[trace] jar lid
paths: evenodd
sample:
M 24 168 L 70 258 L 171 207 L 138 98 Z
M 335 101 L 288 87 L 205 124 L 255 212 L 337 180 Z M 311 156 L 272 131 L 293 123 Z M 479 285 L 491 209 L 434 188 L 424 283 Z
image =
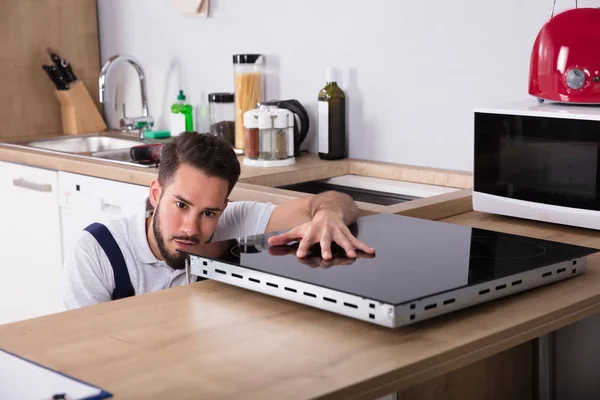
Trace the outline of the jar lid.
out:
M 232 93 L 228 93 L 225 92 L 221 93 L 210 93 L 208 96 L 208 101 L 212 103 L 233 103 L 234 101 L 234 94 Z
M 259 129 L 269 129 L 273 127 L 272 117 L 271 113 L 267 111 L 259 111 L 258 114 L 258 125 Z
M 259 124 L 258 120 L 256 116 L 256 110 L 250 110 L 245 112 L 243 116 L 244 126 L 246 128 L 258 128 Z
M 274 127 L 277 128 L 287 128 L 292 125 L 289 122 L 291 116 L 291 112 L 287 110 L 283 109 L 279 109 L 276 113 L 276 118 L 274 122 Z
M 260 54 L 237 54 L 233 56 L 233 63 L 236 64 L 255 64 L 262 63 L 263 61 L 263 56 Z

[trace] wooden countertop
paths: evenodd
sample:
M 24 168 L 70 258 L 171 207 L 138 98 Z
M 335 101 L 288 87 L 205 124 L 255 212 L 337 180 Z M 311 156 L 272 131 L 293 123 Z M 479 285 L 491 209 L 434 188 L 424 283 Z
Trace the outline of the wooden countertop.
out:
M 43 152 L 21 148 L 3 146 L 0 142 L 0 161 L 4 161 L 69 172 L 135 184 L 149 186 L 151 181 L 157 177 L 158 169 L 154 167 L 145 168 L 120 164 L 89 158 L 79 158 L 68 155 Z M 287 167 L 277 167 L 265 168 L 244 166 L 242 162 L 243 156 L 238 157 L 242 168 L 239 183 L 260 183 L 260 177 L 264 176 L 275 177 L 273 186 L 296 183 L 299 176 L 307 175 L 307 180 L 320 179 L 346 174 L 348 170 L 348 160 L 328 161 L 320 160 L 316 155 L 304 155 L 298 158 L 295 165 Z
M 368 203 L 357 202 L 362 215 L 377 213 L 392 213 L 416 216 L 427 215 L 431 218 L 439 218 L 463 212 L 471 209 L 470 190 L 472 183 L 472 175 L 466 172 L 414 166 L 349 159 L 333 161 L 321 160 L 314 153 L 297 157 L 295 165 L 284 167 L 251 167 L 243 165 L 243 155 L 238 158 L 241 165 L 241 176 L 231 195 L 231 200 L 250 200 L 279 202 L 308 195 L 300 192 L 280 189 L 276 187 L 302 182 L 324 179 L 348 174 L 443 186 L 461 189 L 459 191 L 387 206 Z M 157 169 L 131 166 L 86 158 L 80 158 L 69 155 L 43 152 L 17 147 L 4 146 L 0 141 L 0 161 L 4 161 L 80 174 L 129 183 L 148 186 L 157 176 Z M 17 138 L 7 138 L 5 142 L 17 141 Z M 111 131 L 108 135 L 124 137 Z
M 314 398 L 367 399 L 388 394 L 485 358 L 600 311 L 600 255 L 594 255 L 588 258 L 588 271 L 582 276 L 474 307 L 396 330 L 379 327 L 323 311 L 212 281 L 208 281 L 26 321 L 0 326 L 0 347 L 97 385 L 116 394 L 117 398 L 145 398 L 159 396 L 173 398 L 198 398 L 231 397 L 289 399 Z M 600 248 L 600 239 L 596 232 L 580 229 L 468 212 L 444 221 Z
M 296 164 L 284 167 L 251 167 L 243 164 L 243 156 L 238 157 L 241 167 L 240 183 L 245 183 L 273 187 L 349 174 L 375 177 L 468 189 L 472 184 L 472 175 L 466 172 L 415 166 L 348 159 L 329 161 L 320 159 L 316 154 L 304 154 L 296 158 Z M 146 186 L 157 176 L 157 169 L 124 165 L 91 158 L 80 158 L 67 154 L 50 153 L 19 147 L 5 146 L 0 140 L 0 161 L 4 161 L 81 174 Z M 122 137 L 113 133 L 112 136 Z

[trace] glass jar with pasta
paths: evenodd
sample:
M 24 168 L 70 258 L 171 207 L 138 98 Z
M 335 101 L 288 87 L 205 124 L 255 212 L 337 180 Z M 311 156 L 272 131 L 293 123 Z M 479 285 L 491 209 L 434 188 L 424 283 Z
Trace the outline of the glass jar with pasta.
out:
M 234 70 L 235 113 L 235 148 L 239 150 L 244 150 L 244 112 L 255 109 L 262 100 L 263 94 L 263 72 L 264 56 L 260 54 L 238 54 L 233 56 Z

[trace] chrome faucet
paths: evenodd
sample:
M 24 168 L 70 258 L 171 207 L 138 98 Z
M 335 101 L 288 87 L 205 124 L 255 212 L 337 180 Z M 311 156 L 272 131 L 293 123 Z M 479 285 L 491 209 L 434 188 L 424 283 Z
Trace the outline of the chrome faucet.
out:
M 153 118 L 149 115 L 147 102 L 146 87 L 146 80 L 144 71 L 140 63 L 133 57 L 125 55 L 114 55 L 107 60 L 102 67 L 99 78 L 99 101 L 104 104 L 107 98 L 106 91 L 106 84 L 108 76 L 113 66 L 124 60 L 134 67 L 138 75 L 140 84 L 142 111 L 142 116 L 134 117 L 129 117 L 125 116 L 125 111 L 123 113 L 123 117 L 120 122 L 120 126 L 123 131 L 130 131 L 134 129 L 139 129 L 139 138 L 143 139 L 145 130 L 150 130 L 154 123 Z M 125 110 L 125 103 L 122 108 Z

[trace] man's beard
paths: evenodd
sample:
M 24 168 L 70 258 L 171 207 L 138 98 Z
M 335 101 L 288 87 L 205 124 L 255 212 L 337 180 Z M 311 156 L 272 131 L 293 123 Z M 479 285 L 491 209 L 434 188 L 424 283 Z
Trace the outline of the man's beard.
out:
M 160 230 L 159 205 L 156 206 L 153 217 L 152 229 L 157 242 L 157 245 L 162 257 L 169 266 L 174 269 L 185 269 L 185 262 L 188 257 L 187 254 L 176 251 L 174 253 L 170 253 L 167 248 L 164 238 Z M 174 236 L 169 239 L 171 240 L 176 239 L 194 242 L 195 245 L 201 241 L 197 237 L 181 236 Z

